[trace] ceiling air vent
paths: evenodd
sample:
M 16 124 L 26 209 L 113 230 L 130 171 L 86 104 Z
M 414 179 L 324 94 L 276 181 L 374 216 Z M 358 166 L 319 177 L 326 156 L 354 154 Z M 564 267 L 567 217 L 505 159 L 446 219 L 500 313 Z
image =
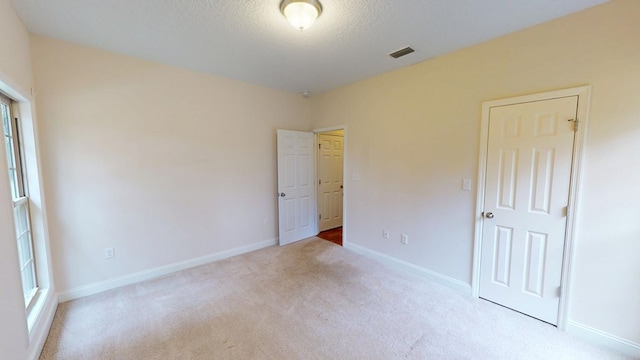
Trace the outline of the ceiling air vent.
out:
M 396 58 L 396 59 L 414 52 L 415 50 L 410 47 L 406 47 L 406 48 L 401 49 L 390 54 L 389 55 L 394 58 Z

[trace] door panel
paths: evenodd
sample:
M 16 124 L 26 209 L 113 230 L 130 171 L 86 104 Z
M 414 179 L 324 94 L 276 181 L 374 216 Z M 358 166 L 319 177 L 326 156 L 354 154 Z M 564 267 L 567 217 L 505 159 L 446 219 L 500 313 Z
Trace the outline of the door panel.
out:
M 319 231 L 322 231 L 342 226 L 343 196 L 343 150 L 344 138 L 341 136 L 321 134 L 318 137 L 319 146 L 318 155 L 319 183 L 318 190 L 319 212 Z
M 528 231 L 525 247 L 525 258 L 527 262 L 525 266 L 525 272 L 524 276 L 525 280 L 525 291 L 532 295 L 536 295 L 542 298 L 543 294 L 542 290 L 543 288 L 544 271 L 546 260 L 546 254 L 548 234 L 544 234 Z
M 480 269 L 480 297 L 503 305 L 553 324 L 557 323 L 566 221 L 565 209 L 568 204 L 574 134 L 573 125 L 577 109 L 577 96 L 567 97 L 491 108 L 489 118 L 489 133 L 487 152 L 485 199 Z
M 315 213 L 316 206 L 314 182 L 315 176 L 315 166 L 313 154 L 314 137 L 312 133 L 283 130 L 277 130 L 278 177 L 279 244 L 284 245 L 313 236 L 317 233 L 317 226 Z
M 511 261 L 513 237 L 513 229 L 499 226 L 496 226 L 496 234 L 493 246 L 494 251 L 493 258 L 494 262 L 493 267 L 493 282 L 509 287 L 510 283 L 510 277 Z

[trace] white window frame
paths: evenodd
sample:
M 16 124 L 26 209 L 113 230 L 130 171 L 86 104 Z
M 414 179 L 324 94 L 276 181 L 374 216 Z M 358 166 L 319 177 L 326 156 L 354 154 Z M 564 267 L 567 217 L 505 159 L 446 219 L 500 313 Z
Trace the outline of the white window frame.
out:
M 11 191 L 13 198 L 13 209 L 21 278 L 26 309 L 29 313 L 35 301 L 39 290 L 33 239 L 31 225 L 31 216 L 29 208 L 29 201 L 26 175 L 22 144 L 20 124 L 17 116 L 17 102 L 5 95 L 0 93 L 0 102 L 8 117 L 6 124 L 9 129 L 5 128 L 5 119 L 3 119 L 1 127 L 7 154 Z

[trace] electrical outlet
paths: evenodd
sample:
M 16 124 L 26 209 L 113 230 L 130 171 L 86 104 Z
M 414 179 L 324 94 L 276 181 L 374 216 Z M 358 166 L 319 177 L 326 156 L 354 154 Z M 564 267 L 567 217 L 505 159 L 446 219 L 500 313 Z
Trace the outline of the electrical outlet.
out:
M 402 234 L 401 237 L 401 242 L 402 244 L 407 245 L 408 243 L 408 235 L 404 234 Z
M 383 238 L 386 239 L 390 239 L 390 233 L 388 229 L 384 229 L 383 232 Z
M 105 259 L 111 259 L 115 257 L 115 251 L 113 247 L 109 247 L 111 248 L 105 248 L 104 251 L 104 255 Z

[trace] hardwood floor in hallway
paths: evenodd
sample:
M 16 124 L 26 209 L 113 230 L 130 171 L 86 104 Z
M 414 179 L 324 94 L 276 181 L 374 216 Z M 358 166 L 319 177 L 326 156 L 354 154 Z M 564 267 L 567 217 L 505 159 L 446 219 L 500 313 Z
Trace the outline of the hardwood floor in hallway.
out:
M 320 232 L 317 236 L 318 237 L 332 242 L 341 246 L 342 246 L 342 227 L 337 227 L 339 228 L 336 228 Z

